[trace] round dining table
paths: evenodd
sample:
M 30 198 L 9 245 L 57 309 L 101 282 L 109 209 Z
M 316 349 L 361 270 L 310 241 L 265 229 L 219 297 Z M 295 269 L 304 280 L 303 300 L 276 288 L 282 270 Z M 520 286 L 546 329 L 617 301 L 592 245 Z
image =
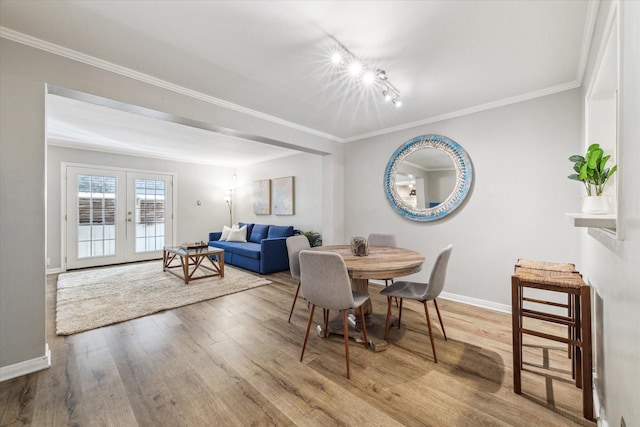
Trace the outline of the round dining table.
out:
M 344 259 L 351 281 L 352 290 L 368 292 L 369 279 L 376 279 L 380 280 L 391 279 L 412 274 L 420 271 L 425 260 L 425 256 L 413 250 L 395 247 L 370 246 L 368 256 L 357 256 L 352 254 L 351 245 L 334 245 L 310 248 L 314 251 L 338 253 Z M 386 342 L 379 338 L 385 335 L 383 330 L 381 335 L 377 329 L 384 328 L 384 321 L 372 321 L 373 312 L 371 300 L 368 300 L 363 307 L 366 318 L 367 329 L 372 349 L 379 351 L 386 349 Z M 336 327 L 330 326 L 328 332 L 342 334 L 342 320 L 335 322 Z M 363 341 L 357 326 L 353 338 L 357 341 Z M 323 325 L 319 325 L 317 329 L 318 334 L 322 336 Z

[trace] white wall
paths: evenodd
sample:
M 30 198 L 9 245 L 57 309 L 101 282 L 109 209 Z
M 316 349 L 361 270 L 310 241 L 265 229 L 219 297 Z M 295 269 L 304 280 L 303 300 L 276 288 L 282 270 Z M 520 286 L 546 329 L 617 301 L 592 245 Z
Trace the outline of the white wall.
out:
M 623 229 L 624 240 L 616 240 L 598 230 L 583 230 L 581 234 L 581 245 L 582 249 L 580 261 L 585 277 L 594 288 L 596 357 L 597 390 L 603 410 L 601 414 L 607 424 L 612 427 L 621 425 L 623 416 L 627 427 L 640 426 L 640 325 L 640 276 L 638 267 L 640 260 L 640 173 L 637 166 L 640 155 L 640 27 L 640 2 L 624 1 L 619 3 L 621 54 L 619 100 L 620 104 L 619 123 L 618 184 L 620 188 L 619 220 L 618 227 Z M 603 2 L 600 6 L 597 25 L 585 87 L 587 87 L 593 77 L 594 65 L 593 60 L 603 34 L 603 29 L 613 3 Z M 585 141 L 582 148 L 586 148 L 587 144 L 596 141 Z
M 456 174 L 454 170 L 448 171 L 430 171 L 428 174 L 429 198 L 429 202 L 444 202 L 456 185 Z
M 562 262 L 577 262 L 579 233 L 565 217 L 565 213 L 574 212 L 579 208 L 580 185 L 566 178 L 571 171 L 571 164 L 567 158 L 579 149 L 581 99 L 579 90 L 573 90 L 492 110 L 347 144 L 345 152 L 345 219 L 345 237 L 368 234 L 372 232 L 389 232 L 397 234 L 401 246 L 417 250 L 427 256 L 426 270 L 415 276 L 424 280 L 439 250 L 449 243 L 454 245 L 445 292 L 487 301 L 506 309 L 510 308 L 510 277 L 517 257 Z M 437 222 L 421 223 L 404 219 L 391 208 L 383 189 L 383 175 L 390 156 L 401 144 L 414 137 L 428 133 L 442 134 L 458 142 L 468 153 L 473 164 L 474 183 L 468 199 L 453 215 Z
M 237 184 L 234 200 L 234 223 L 243 222 L 266 224 L 291 225 L 302 231 L 316 231 L 323 234 L 323 156 L 302 153 L 237 169 Z M 279 178 L 289 176 L 294 176 L 295 215 L 255 215 L 253 209 L 253 182 L 259 180 Z
M 207 240 L 208 232 L 218 230 L 228 221 L 227 206 L 225 202 L 226 189 L 232 181 L 233 169 L 164 160 L 104 153 L 53 146 L 49 146 L 47 154 L 47 249 L 46 256 L 52 260 L 47 269 L 55 270 L 61 268 L 61 245 L 63 238 L 61 228 L 61 170 L 63 162 L 99 166 L 103 166 L 145 171 L 162 172 L 176 174 L 177 197 L 174 201 L 174 212 L 177 228 L 173 243 Z M 202 205 L 197 204 L 198 199 Z

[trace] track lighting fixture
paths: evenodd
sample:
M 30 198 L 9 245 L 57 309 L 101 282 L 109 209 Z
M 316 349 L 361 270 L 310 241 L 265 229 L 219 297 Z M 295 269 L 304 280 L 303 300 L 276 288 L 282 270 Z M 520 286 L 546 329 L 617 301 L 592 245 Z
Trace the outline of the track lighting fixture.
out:
M 361 61 L 352 54 L 348 49 L 338 42 L 338 45 L 331 55 L 330 59 L 334 67 L 343 69 L 350 77 L 359 79 L 366 86 L 376 85 L 382 89 L 382 94 L 386 102 L 391 101 L 397 109 L 403 104 L 400 99 L 400 93 L 396 87 L 390 82 L 385 71 L 380 69 L 373 69 L 369 68 Z

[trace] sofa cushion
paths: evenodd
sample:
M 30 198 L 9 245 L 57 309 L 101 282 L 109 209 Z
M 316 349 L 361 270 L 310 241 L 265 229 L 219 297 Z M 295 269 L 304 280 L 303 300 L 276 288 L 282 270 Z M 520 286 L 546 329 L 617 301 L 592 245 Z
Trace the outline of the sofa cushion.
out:
M 260 244 L 255 243 L 251 242 L 222 242 L 216 241 L 211 243 L 211 245 L 225 250 L 225 263 L 227 260 L 227 254 L 233 254 L 255 259 L 260 259 L 261 251 L 260 253 L 261 248 Z
M 235 228 L 230 231 L 229 236 L 227 239 L 228 242 L 247 242 L 246 236 L 247 236 L 247 226 L 243 226 L 238 229 L 235 229 Z
M 274 238 L 289 237 L 293 235 L 293 226 L 282 226 L 270 225 L 269 228 L 268 235 L 267 233 L 267 238 Z
M 269 230 L 269 226 L 267 225 L 258 224 L 254 224 L 250 236 L 247 240 L 251 242 L 258 243 L 260 243 L 263 239 L 267 238 L 267 234 Z

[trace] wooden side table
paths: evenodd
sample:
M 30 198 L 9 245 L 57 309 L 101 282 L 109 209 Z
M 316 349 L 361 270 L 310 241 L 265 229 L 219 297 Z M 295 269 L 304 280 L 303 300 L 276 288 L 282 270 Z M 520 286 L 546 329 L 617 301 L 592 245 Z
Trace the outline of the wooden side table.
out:
M 512 315 L 514 392 L 521 395 L 522 347 L 523 333 L 567 344 L 572 351 L 572 366 L 577 387 L 582 388 L 583 417 L 593 421 L 593 399 L 591 317 L 591 300 L 590 287 L 585 284 L 580 273 L 576 272 L 574 264 L 562 264 L 523 260 L 518 260 L 512 276 Z M 525 328 L 522 321 L 525 317 L 567 326 L 570 333 L 565 337 Z M 569 304 L 565 305 L 550 301 L 524 297 L 524 288 L 533 288 L 568 295 Z M 567 316 L 523 307 L 525 301 L 545 306 L 569 307 L 569 312 Z

